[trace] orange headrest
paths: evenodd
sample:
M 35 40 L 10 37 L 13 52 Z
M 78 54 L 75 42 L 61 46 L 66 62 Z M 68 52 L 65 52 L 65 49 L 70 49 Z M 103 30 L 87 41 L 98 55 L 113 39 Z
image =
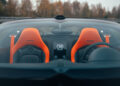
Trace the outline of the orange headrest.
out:
M 45 62 L 48 63 L 49 61 L 49 55 L 50 57 L 49 53 L 50 55 L 48 47 L 46 46 L 41 37 L 39 31 L 35 28 L 25 28 L 22 32 L 18 40 L 14 46 L 14 38 L 15 40 L 14 36 L 11 36 L 11 40 L 10 53 L 10 63 L 13 63 L 13 57 L 17 50 L 18 50 L 23 47 L 27 45 L 32 45 L 42 49 L 44 51 L 45 55 Z
M 93 44 L 99 42 L 103 42 L 97 29 L 95 28 L 84 28 L 81 32 L 79 37 L 77 41 L 73 47 L 71 51 L 71 60 L 74 64 L 75 60 L 75 54 L 77 51 L 79 49 L 85 46 Z

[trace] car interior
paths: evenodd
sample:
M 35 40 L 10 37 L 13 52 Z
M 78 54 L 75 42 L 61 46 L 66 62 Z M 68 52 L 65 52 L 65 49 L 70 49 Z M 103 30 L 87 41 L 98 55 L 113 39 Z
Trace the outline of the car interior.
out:
M 0 0 L 0 86 L 120 86 L 120 0 Z
M 66 19 L 62 16 L 54 19 L 29 19 L 13 21 L 2 23 L 0 27 L 0 64 L 0 81 L 2 84 L 6 81 L 12 84 L 12 86 L 15 86 L 19 83 L 20 86 L 24 84 L 20 83 L 22 82 L 26 85 L 32 85 L 32 83 L 38 83 L 44 86 L 49 84 L 54 85 L 59 85 L 61 84 L 68 85 L 68 83 L 71 85 L 77 85 L 81 84 L 81 86 L 85 86 L 89 84 L 94 86 L 98 85 L 101 81 L 103 85 L 107 84 L 112 85 L 119 82 L 119 78 L 120 76 L 119 72 L 120 58 L 120 40 L 117 39 L 120 37 L 119 31 L 119 24 L 111 22 L 100 20 L 78 19 Z M 111 84 L 107 82 L 112 81 Z M 6 82 L 5 85 L 9 85 Z M 52 82 L 55 81 L 55 83 Z
M 52 49 L 50 48 L 49 50 L 50 45 L 48 43 L 46 44 L 42 39 L 40 35 L 40 32 L 35 28 L 25 28 L 21 33 L 16 43 L 14 43 L 15 37 L 14 35 L 11 36 L 10 49 L 10 61 L 9 59 L 10 64 L 17 63 L 48 63 L 51 61 L 61 59 L 67 60 L 72 62 L 73 63 L 78 62 L 76 63 L 85 62 L 89 62 L 90 58 L 91 59 L 90 54 L 91 56 L 92 51 L 93 51 L 98 48 L 103 48 L 103 50 L 101 51 L 108 49 L 109 51 L 112 50 L 111 52 L 115 50 L 114 49 L 110 44 L 110 39 L 109 35 L 106 35 L 105 37 L 105 41 L 103 41 L 100 34 L 96 28 L 83 28 L 76 42 L 74 44 L 72 40 L 72 42 L 68 44 L 68 42 L 69 41 L 65 40 L 69 38 L 67 36 L 61 37 L 60 38 L 58 34 L 55 38 L 51 37 L 53 43 L 53 47 Z M 96 61 L 98 57 L 99 56 L 95 57 L 94 56 L 94 61 Z M 100 51 L 99 49 L 98 53 L 98 55 Z M 99 58 L 103 59 L 100 57 L 99 57 Z M 77 53 L 78 52 L 80 53 Z M 92 58 L 93 59 L 93 56 Z

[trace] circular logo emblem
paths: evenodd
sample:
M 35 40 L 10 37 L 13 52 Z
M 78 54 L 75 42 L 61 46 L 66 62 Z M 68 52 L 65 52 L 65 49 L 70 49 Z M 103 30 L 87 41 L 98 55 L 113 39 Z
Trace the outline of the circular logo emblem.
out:
M 62 44 L 57 44 L 56 46 L 57 50 L 63 50 L 64 49 L 64 45 Z

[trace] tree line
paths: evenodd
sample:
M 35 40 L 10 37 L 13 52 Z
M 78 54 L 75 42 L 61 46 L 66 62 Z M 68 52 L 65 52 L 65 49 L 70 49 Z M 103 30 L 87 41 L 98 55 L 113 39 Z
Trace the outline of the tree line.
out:
M 19 17 L 55 17 L 57 15 L 63 15 L 67 17 L 80 18 L 120 18 L 120 5 L 118 6 L 113 7 L 112 11 L 109 11 L 105 9 L 106 8 L 101 5 L 102 4 L 93 5 L 89 6 L 87 2 L 83 3 L 80 2 L 76 0 L 75 1 L 71 3 L 69 0 L 64 2 L 59 1 L 61 0 L 54 2 L 50 2 L 50 0 L 35 0 L 37 4 L 36 5 L 34 8 L 33 3 L 31 0 L 21 0 L 21 2 L 18 1 L 20 0 L 0 0 L 0 16 Z

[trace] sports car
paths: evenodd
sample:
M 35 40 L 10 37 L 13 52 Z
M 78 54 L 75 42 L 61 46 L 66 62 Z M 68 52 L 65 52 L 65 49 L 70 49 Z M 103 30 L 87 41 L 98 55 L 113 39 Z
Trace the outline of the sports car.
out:
M 9 83 L 14 85 L 16 84 L 21 86 L 21 81 L 26 80 L 25 83 L 29 84 L 42 82 L 39 84 L 44 85 L 50 84 L 53 85 L 57 85 L 61 86 L 62 84 L 66 85 L 70 85 L 74 83 L 74 85 L 83 85 L 83 86 L 91 84 L 98 85 L 103 83 L 109 85 L 117 83 L 119 84 L 120 74 L 120 24 L 111 21 L 94 19 L 84 19 L 66 18 L 60 15 L 54 18 L 38 19 L 27 19 L 12 21 L 7 22 L 0 24 L 0 82 L 9 85 Z M 7 79 L 8 83 L 4 83 Z M 70 80 L 74 80 L 71 83 Z M 34 82 L 28 82 L 32 80 Z M 104 81 L 101 83 L 99 82 Z

